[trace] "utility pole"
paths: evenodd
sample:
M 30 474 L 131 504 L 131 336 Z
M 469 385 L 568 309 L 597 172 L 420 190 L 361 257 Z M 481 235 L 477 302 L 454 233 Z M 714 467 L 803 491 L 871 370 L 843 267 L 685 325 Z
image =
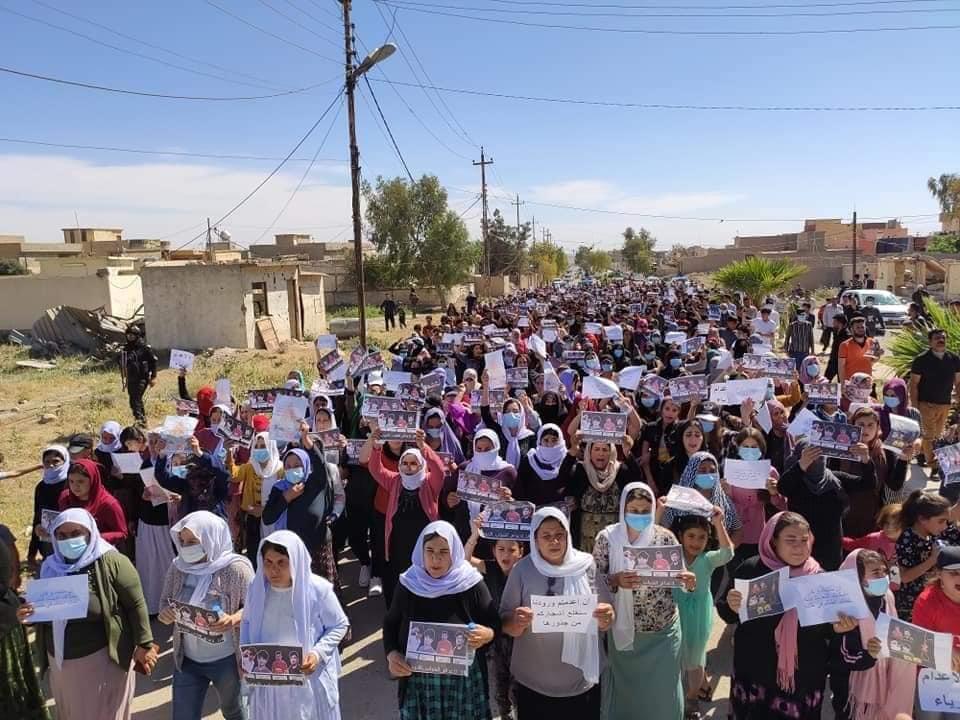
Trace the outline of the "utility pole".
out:
M 490 255 L 488 237 L 488 204 L 487 189 L 485 173 L 485 167 L 494 163 L 492 156 L 488 161 L 485 157 L 483 145 L 481 147 L 481 158 L 479 162 L 473 161 L 473 166 L 479 166 L 481 170 L 482 194 L 482 231 L 484 263 L 484 275 L 490 276 Z
M 853 285 L 853 280 L 857 273 L 857 211 L 853 210 L 852 237 L 852 270 L 851 285 Z
M 354 67 L 353 30 L 350 17 L 351 0 L 342 0 L 344 31 L 345 69 L 345 90 L 348 108 L 349 141 L 352 193 L 352 215 L 359 323 L 360 345 L 366 349 L 367 344 L 364 275 L 363 262 L 362 233 L 360 210 L 360 176 L 359 153 L 356 134 L 356 121 L 354 95 L 357 78 Z
M 212 245 L 212 239 L 210 218 L 208 216 L 207 221 L 206 248 L 207 259 L 212 262 L 213 258 Z
M 511 200 L 511 204 L 516 206 L 516 211 L 517 251 L 517 279 L 519 283 L 522 272 L 521 261 L 521 236 L 520 209 L 521 205 L 526 204 L 520 201 L 519 194 L 517 193 L 515 202 Z

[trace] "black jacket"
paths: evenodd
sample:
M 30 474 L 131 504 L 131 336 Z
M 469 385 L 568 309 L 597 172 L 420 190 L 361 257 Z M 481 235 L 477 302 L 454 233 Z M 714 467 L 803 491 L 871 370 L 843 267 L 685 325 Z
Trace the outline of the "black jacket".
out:
M 157 377 L 157 356 L 151 347 L 139 340 L 134 343 L 127 343 L 121 352 L 121 371 L 126 379 L 128 386 L 132 386 L 149 381 Z

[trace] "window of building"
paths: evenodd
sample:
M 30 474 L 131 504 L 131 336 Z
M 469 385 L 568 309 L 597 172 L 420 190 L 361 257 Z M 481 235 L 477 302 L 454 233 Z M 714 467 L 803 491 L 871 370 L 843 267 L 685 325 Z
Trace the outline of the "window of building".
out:
M 256 282 L 252 284 L 253 306 L 254 318 L 259 318 L 269 315 L 267 300 L 267 290 L 265 282 Z

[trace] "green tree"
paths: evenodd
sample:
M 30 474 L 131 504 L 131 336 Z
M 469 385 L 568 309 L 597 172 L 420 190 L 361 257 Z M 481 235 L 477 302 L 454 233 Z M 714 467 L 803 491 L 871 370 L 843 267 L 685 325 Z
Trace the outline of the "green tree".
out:
M 731 263 L 713 274 L 713 281 L 729 290 L 743 291 L 758 306 L 765 296 L 775 293 L 806 272 L 808 267 L 789 260 L 781 259 L 775 260 L 759 257 L 748 257 L 743 260 Z
M 580 245 L 576 251 L 574 258 L 574 264 L 589 273 L 590 271 L 592 252 L 593 252 L 591 247 Z
M 477 260 L 477 245 L 470 241 L 466 226 L 457 214 L 447 207 L 447 194 L 435 176 L 425 175 L 414 184 L 402 178 L 385 179 L 378 176 L 375 187 L 365 183 L 363 190 L 367 204 L 366 219 L 371 228 L 371 238 L 377 250 L 377 255 L 365 258 L 364 280 L 380 287 L 403 287 L 414 283 L 444 291 L 465 280 L 473 273 Z
M 567 270 L 567 258 L 562 248 L 545 242 L 535 242 L 530 247 L 528 254 L 530 268 L 541 276 L 546 283 L 561 275 Z
M 529 260 L 527 247 L 531 232 L 530 224 L 526 223 L 520 226 L 519 243 L 516 225 L 506 223 L 503 215 L 499 209 L 494 209 L 493 215 L 488 224 L 488 243 L 490 255 L 490 275 L 504 275 L 511 274 L 516 275 L 520 269 L 526 267 Z
M 921 323 L 907 325 L 894 335 L 890 354 L 884 356 L 884 363 L 891 367 L 899 377 L 905 377 L 910 370 L 913 360 L 929 348 L 927 333 L 929 328 L 941 328 L 946 331 L 947 337 L 946 349 L 954 353 L 960 352 L 960 314 L 928 298 L 925 303 L 927 324 Z
M 960 174 L 942 174 L 937 178 L 929 177 L 927 186 L 932 195 L 938 200 L 943 213 L 952 219 L 960 218 Z
M 15 259 L 0 259 L 0 276 L 19 276 L 28 274 L 28 270 Z
M 371 228 L 371 238 L 379 253 L 389 260 L 385 279 L 395 286 L 409 284 L 410 279 L 416 277 L 419 246 L 431 224 L 447 211 L 447 194 L 436 176 L 425 175 L 414 184 L 400 177 L 387 180 L 378 176 L 375 187 L 366 182 L 362 188 L 366 204 L 366 219 Z
M 927 248 L 928 252 L 947 253 L 956 253 L 960 252 L 960 236 L 956 235 L 937 235 L 928 239 Z
M 646 275 L 650 274 L 654 269 L 653 254 L 653 249 L 657 239 L 647 230 L 642 227 L 639 232 L 628 226 L 623 233 L 624 243 L 622 252 L 624 261 L 631 272 Z

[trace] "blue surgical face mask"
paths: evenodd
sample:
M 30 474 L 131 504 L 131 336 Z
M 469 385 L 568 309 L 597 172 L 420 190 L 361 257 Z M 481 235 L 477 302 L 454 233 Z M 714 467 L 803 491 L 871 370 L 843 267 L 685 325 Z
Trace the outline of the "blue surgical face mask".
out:
M 820 369 L 819 365 L 815 364 L 810 364 L 806 366 L 806 373 L 811 377 L 816 377 L 820 374 Z
M 682 358 L 676 357 L 670 358 L 670 364 L 672 368 L 677 369 L 681 367 L 683 362 Z
M 57 540 L 57 546 L 62 556 L 68 560 L 74 561 L 80 558 L 86 550 L 88 543 L 86 539 L 82 536 L 60 540 Z
M 900 402 L 899 398 L 897 397 L 884 396 L 884 403 L 886 407 L 893 409 L 899 406 Z
M 651 336 L 651 341 L 655 344 L 657 344 L 661 342 L 662 338 L 662 336 L 658 334 L 654 334 L 652 335 Z
M 619 349 L 614 349 L 613 354 L 615 357 L 619 358 L 623 356 L 623 350 Z
M 501 424 L 508 429 L 517 429 L 520 425 L 521 417 L 519 413 L 513 412 L 507 412 L 502 415 Z
M 587 359 L 585 363 L 586 367 L 589 369 L 595 370 L 600 368 L 600 362 L 596 359 Z
M 652 516 L 648 514 L 625 513 L 624 520 L 628 527 L 638 532 L 644 532 L 652 523 Z
M 613 369 L 613 365 L 610 363 L 604 363 L 601 365 L 601 369 L 605 372 L 611 372 Z
M 889 577 L 885 576 L 883 577 L 869 580 L 866 585 L 866 590 L 869 595 L 876 597 L 883 597 L 889 589 L 890 581 Z
M 741 459 L 747 461 L 756 461 L 760 460 L 762 456 L 762 452 L 760 448 L 752 447 L 744 447 L 742 446 L 738 448 L 738 454 Z
M 61 475 L 63 474 L 63 465 L 53 468 L 48 467 L 43 469 L 43 480 L 47 482 L 52 482 L 61 479 Z
M 654 353 L 644 353 L 643 357 L 648 361 L 652 361 L 656 358 L 656 354 Z
M 178 466 L 174 466 L 170 468 L 169 473 L 174 476 L 181 479 L 186 478 L 188 472 L 188 468 L 182 464 Z
M 650 396 L 641 396 L 641 404 L 647 408 L 651 408 L 655 406 L 657 402 L 657 398 Z
M 270 458 L 270 453 L 269 449 L 265 448 L 255 448 L 251 453 L 252 458 L 261 465 L 266 463 Z
M 699 473 L 695 475 L 694 483 L 697 487 L 705 490 L 714 488 L 718 480 L 718 475 L 715 473 Z
M 296 467 L 294 468 L 286 468 L 284 471 L 284 479 L 295 485 L 303 482 L 304 476 L 304 471 L 302 467 Z
M 715 427 L 715 423 L 710 421 L 701 420 L 701 425 L 704 432 L 708 433 L 713 431 Z
M 443 437 L 443 428 L 427 428 L 425 432 L 428 437 L 435 439 L 439 439 Z

